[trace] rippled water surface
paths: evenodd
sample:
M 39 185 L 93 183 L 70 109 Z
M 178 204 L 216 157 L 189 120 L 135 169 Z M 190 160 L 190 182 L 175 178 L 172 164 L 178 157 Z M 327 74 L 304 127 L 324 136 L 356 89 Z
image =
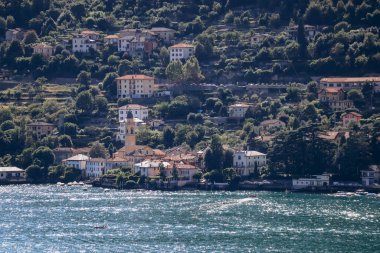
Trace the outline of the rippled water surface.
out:
M 325 195 L 293 194 L 266 192 L 198 192 L 114 191 L 104 192 L 99 188 L 90 188 L 87 192 L 80 187 L 40 186 L 22 185 L 24 186 L 0 186 L 0 252 L 193 252 L 380 252 L 380 199 L 367 197 L 334 197 Z M 107 225 L 105 229 L 95 229 L 95 226 Z M 248 198 L 252 194 L 256 194 L 257 198 Z

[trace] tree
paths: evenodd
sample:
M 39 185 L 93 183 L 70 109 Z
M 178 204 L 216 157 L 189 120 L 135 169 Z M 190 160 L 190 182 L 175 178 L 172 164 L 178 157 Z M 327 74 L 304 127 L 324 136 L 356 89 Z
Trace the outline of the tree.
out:
M 194 172 L 193 179 L 197 180 L 198 184 L 199 183 L 202 177 L 202 173 L 200 172 L 196 172 L 195 174 Z
M 170 54 L 167 48 L 163 47 L 160 50 L 160 60 L 163 67 L 167 67 L 170 62 Z
M 169 127 L 165 127 L 163 131 L 163 143 L 166 148 L 169 148 L 173 146 L 175 137 L 175 132 L 173 128 Z
M 24 38 L 23 40 L 24 44 L 32 44 L 36 42 L 37 42 L 38 38 L 38 37 L 35 31 L 33 30 L 31 31 L 29 31 L 25 33 Z
M 165 73 L 167 77 L 171 82 L 176 83 L 181 82 L 183 79 L 183 75 L 184 75 L 183 71 L 183 67 L 181 62 L 177 60 L 176 60 L 169 63 L 166 68 Z
M 92 94 L 88 91 L 81 91 L 83 92 L 79 93 L 76 102 L 76 107 L 77 109 L 82 111 L 83 112 L 90 113 L 92 110 L 94 106 L 93 98 Z
M 322 24 L 323 16 L 322 10 L 318 3 L 312 2 L 310 2 L 310 3 L 305 13 L 305 19 L 307 22 L 308 23 L 312 25 L 318 25 Z
M 15 20 L 13 16 L 7 16 L 6 20 L 7 28 L 9 29 L 16 28 Z
M 194 56 L 189 59 L 188 59 L 183 67 L 183 72 L 184 80 L 189 81 L 198 82 L 204 79 L 204 77 L 201 72 L 198 60 Z
M 51 165 L 53 164 L 55 160 L 55 156 L 53 152 L 50 148 L 42 146 L 41 146 L 33 152 L 32 157 L 34 161 L 37 160 L 37 162 L 41 167 L 45 167 L 46 169 Z
M 51 31 L 55 31 L 57 27 L 55 22 L 52 18 L 48 18 L 44 23 L 41 29 L 41 35 L 48 35 Z
M 179 175 L 176 165 L 175 164 L 173 165 L 172 174 L 173 180 L 175 180 L 175 181 L 179 179 Z
M 43 180 L 44 175 L 43 171 L 41 167 L 37 165 L 30 165 L 26 170 L 26 175 L 28 179 L 32 182 L 38 182 Z
M 2 17 L 0 17 L 0 34 L 4 34 L 6 30 L 7 26 L 6 28 L 7 24 L 6 26 L 6 20 Z
M 205 165 L 205 166 L 208 171 L 215 170 L 220 172 L 223 167 L 224 159 L 223 161 L 224 155 L 224 153 L 220 138 L 218 135 L 213 135 L 211 139 L 211 143 L 209 148 L 206 149 L 204 157 Z
M 95 106 L 98 112 L 101 113 L 107 113 L 108 111 L 108 102 L 106 98 L 104 97 L 96 97 L 95 100 Z
M 76 124 L 69 122 L 65 122 L 63 128 L 63 133 L 66 135 L 73 136 L 73 137 L 77 135 L 77 131 L 78 127 Z
M 61 135 L 59 138 L 59 143 L 61 147 L 72 147 L 73 145 L 71 138 L 69 135 Z
M 108 152 L 104 145 L 105 144 L 103 144 L 99 142 L 94 142 L 96 143 L 93 143 L 89 152 L 90 157 L 95 158 L 107 158 L 108 156 Z
M 72 5 L 70 11 L 71 9 L 71 13 L 77 18 L 75 19 L 82 19 L 82 17 L 85 17 L 86 13 L 86 9 L 84 4 L 79 2 L 80 3 L 74 3 L 74 5 Z
M 91 80 L 91 74 L 89 72 L 85 71 L 81 71 L 77 76 L 77 82 L 78 82 L 83 85 L 87 87 L 90 84 Z
M 297 37 L 297 41 L 299 46 L 298 51 L 299 49 L 299 57 L 302 59 L 307 58 L 308 54 L 307 48 L 308 44 L 307 40 L 305 36 L 305 33 L 303 20 L 301 17 L 300 20 L 298 24 Z
M 116 78 L 120 76 L 115 72 L 110 72 L 112 73 L 108 73 L 103 80 L 103 90 L 105 90 L 106 91 L 108 96 L 111 97 L 116 96 L 117 93 Z
M 15 40 L 13 40 L 8 48 L 6 52 L 6 57 L 7 61 L 11 64 L 15 64 L 14 63 L 17 57 L 20 57 L 24 55 L 24 49 L 19 41 Z
M 9 120 L 7 120 L 0 124 L 0 129 L 1 131 L 5 131 L 10 129 L 14 129 L 15 127 L 15 125 L 13 121 Z

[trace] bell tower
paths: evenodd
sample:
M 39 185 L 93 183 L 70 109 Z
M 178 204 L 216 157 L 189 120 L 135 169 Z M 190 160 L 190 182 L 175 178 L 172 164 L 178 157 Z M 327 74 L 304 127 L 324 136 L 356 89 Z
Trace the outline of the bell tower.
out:
M 128 111 L 127 115 L 127 119 L 125 123 L 125 146 L 134 146 L 136 145 L 136 141 L 135 124 L 133 119 L 133 115 L 131 111 Z

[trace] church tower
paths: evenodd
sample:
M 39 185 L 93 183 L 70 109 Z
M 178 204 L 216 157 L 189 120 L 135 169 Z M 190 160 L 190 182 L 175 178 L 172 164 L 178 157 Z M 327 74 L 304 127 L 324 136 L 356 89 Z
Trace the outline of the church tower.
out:
M 134 146 L 136 145 L 136 141 L 135 124 L 133 119 L 133 115 L 131 111 L 128 111 L 127 115 L 127 119 L 125 123 L 125 146 Z

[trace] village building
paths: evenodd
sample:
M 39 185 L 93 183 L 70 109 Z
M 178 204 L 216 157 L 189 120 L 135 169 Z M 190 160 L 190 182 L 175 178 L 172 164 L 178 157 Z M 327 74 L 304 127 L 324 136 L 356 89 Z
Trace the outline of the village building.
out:
M 104 43 L 107 45 L 115 45 L 117 46 L 120 36 L 119 34 L 115 34 L 113 35 L 109 35 L 104 37 Z
M 141 57 L 145 55 L 145 54 L 150 55 L 157 46 L 157 35 L 148 30 L 134 29 L 127 29 L 120 31 L 117 46 L 118 44 L 118 52 L 125 52 L 132 56 L 136 56 Z
M 319 138 L 331 141 L 338 143 L 339 143 L 342 138 L 346 139 L 346 140 L 350 137 L 350 133 L 347 131 L 325 131 L 327 132 L 322 132 L 318 134 L 318 136 Z
M 27 181 L 26 176 L 25 170 L 21 169 L 17 167 L 0 167 L 0 183 L 23 183 Z
M 36 54 L 40 54 L 44 56 L 44 58 L 49 59 L 53 54 L 54 49 L 53 46 L 43 43 L 38 43 L 33 46 L 33 53 Z
M 163 151 L 157 149 L 153 149 L 149 146 L 139 145 L 136 144 L 136 125 L 134 121 L 132 112 L 129 111 L 127 114 L 127 118 L 125 122 L 125 126 L 124 135 L 125 136 L 124 143 L 124 147 L 120 149 L 115 153 L 113 158 L 120 158 L 124 159 L 128 161 L 128 166 L 133 169 L 134 164 L 139 163 L 145 160 L 149 159 L 151 160 L 160 159 L 166 155 Z
M 161 38 L 164 42 L 168 43 L 174 40 L 175 34 L 175 30 L 169 28 L 161 27 L 152 27 L 150 30 L 152 33 L 157 34 L 159 38 Z
M 319 32 L 315 26 L 309 25 L 304 25 L 304 30 L 306 39 L 310 41 L 311 40 L 316 36 Z M 289 35 L 292 39 L 297 39 L 298 29 L 298 25 L 294 25 L 287 28 L 287 31 Z
M 149 76 L 143 75 L 127 75 L 120 77 L 116 78 L 117 88 L 117 94 L 118 98 L 145 98 L 152 97 L 154 93 L 154 78 Z
M 360 120 L 362 119 L 362 115 L 356 112 L 349 112 L 347 113 L 343 113 L 341 117 L 342 124 L 344 128 L 348 128 L 349 127 L 353 124 L 360 124 Z
M 86 178 L 93 178 L 102 176 L 105 173 L 106 169 L 106 164 L 107 160 L 103 158 L 90 158 L 86 161 L 85 170 L 85 174 Z
M 252 33 L 251 40 L 251 46 L 261 45 L 264 41 L 267 38 L 271 36 L 267 34 L 255 33 L 253 35 Z
M 118 109 L 119 113 L 119 122 L 121 122 L 125 120 L 129 111 L 132 113 L 133 117 L 141 120 L 145 120 L 148 118 L 148 114 L 149 110 L 148 107 L 136 104 L 129 104 L 124 106 L 123 106 Z
M 376 92 L 380 92 L 380 77 L 375 77 L 371 76 L 373 77 L 334 77 L 322 78 L 319 83 L 320 83 L 320 88 L 339 88 L 345 90 L 357 89 L 360 90 L 366 84 L 372 84 L 374 87 L 374 91 Z
M 258 173 L 259 173 L 261 169 L 267 165 L 267 161 L 266 154 L 257 151 L 241 150 L 242 151 L 238 151 L 234 152 L 233 159 L 233 167 L 237 173 L 238 174 L 244 176 L 248 176 L 256 171 Z
M 105 172 L 106 174 L 109 170 L 125 167 L 129 167 L 130 164 L 129 164 L 128 160 L 119 157 L 115 157 L 113 158 L 107 159 L 106 163 Z
M 184 43 L 179 43 L 169 47 L 170 61 L 179 60 L 186 60 L 190 58 L 194 55 L 195 51 L 195 47 L 193 45 Z
M 228 114 L 230 118 L 233 118 L 240 119 L 245 117 L 247 111 L 250 107 L 250 105 L 243 103 L 235 103 L 237 104 L 230 105 L 228 108 Z
M 5 34 L 5 40 L 7 41 L 11 41 L 16 40 L 20 41 L 24 39 L 24 35 L 25 33 L 23 29 L 19 28 L 15 28 L 13 29 L 8 29 Z
M 161 119 L 152 119 L 147 122 L 150 127 L 154 129 L 156 129 L 162 131 L 165 125 L 165 122 Z
M 327 103 L 332 110 L 335 111 L 341 111 L 345 110 L 349 108 L 353 108 L 353 101 L 346 99 L 346 95 L 342 88 L 332 88 L 328 87 L 330 88 L 322 88 L 318 93 L 318 99 L 323 103 Z
M 33 122 L 28 124 L 27 123 L 27 128 L 28 132 L 32 134 L 32 136 L 39 140 L 39 139 L 43 139 L 42 138 L 52 134 L 54 129 L 55 129 L 55 125 L 51 124 L 52 123 L 40 122 Z
M 142 176 L 151 177 L 156 177 L 160 175 L 160 168 L 164 169 L 165 170 L 170 168 L 171 166 L 171 164 L 167 162 L 163 162 L 159 160 L 146 160 L 139 163 L 136 163 L 133 170 L 135 174 L 138 174 Z
M 90 158 L 91 157 L 81 154 L 79 154 L 74 156 L 63 160 L 62 161 L 63 164 L 69 167 L 72 167 L 81 170 L 81 175 L 82 177 L 86 177 L 86 166 L 87 162 Z
M 119 122 L 119 130 L 116 136 L 116 140 L 122 142 L 124 142 L 125 138 L 126 120 L 127 122 L 126 117 L 128 115 L 125 115 L 125 119 Z M 141 126 L 145 126 L 147 124 L 144 121 L 138 118 L 133 118 L 133 121 L 135 125 L 135 129 L 137 129 Z
M 86 155 L 88 156 L 90 149 L 89 147 L 79 148 L 62 147 L 58 147 L 52 150 L 55 156 L 55 164 L 59 164 L 63 162 L 62 161 L 71 157 L 81 154 Z
M 292 185 L 293 189 L 315 188 L 322 188 L 330 186 L 330 181 L 331 175 L 329 174 L 323 174 L 321 175 L 313 175 L 308 178 L 304 178 L 292 179 Z
M 77 52 L 86 53 L 90 52 L 91 48 L 95 50 L 97 49 L 97 45 L 99 38 L 100 40 L 100 35 L 98 32 L 92 31 L 83 31 L 79 34 L 75 34 L 73 37 L 72 42 L 72 52 Z
M 361 177 L 363 186 L 370 186 L 377 183 L 380 184 L 380 165 L 371 165 L 367 168 L 369 169 L 363 170 L 361 172 Z
M 286 126 L 286 125 L 283 121 L 276 119 L 272 119 L 270 120 L 266 120 L 260 123 L 260 131 L 263 133 L 267 133 L 275 130 L 279 130 L 285 128 Z

